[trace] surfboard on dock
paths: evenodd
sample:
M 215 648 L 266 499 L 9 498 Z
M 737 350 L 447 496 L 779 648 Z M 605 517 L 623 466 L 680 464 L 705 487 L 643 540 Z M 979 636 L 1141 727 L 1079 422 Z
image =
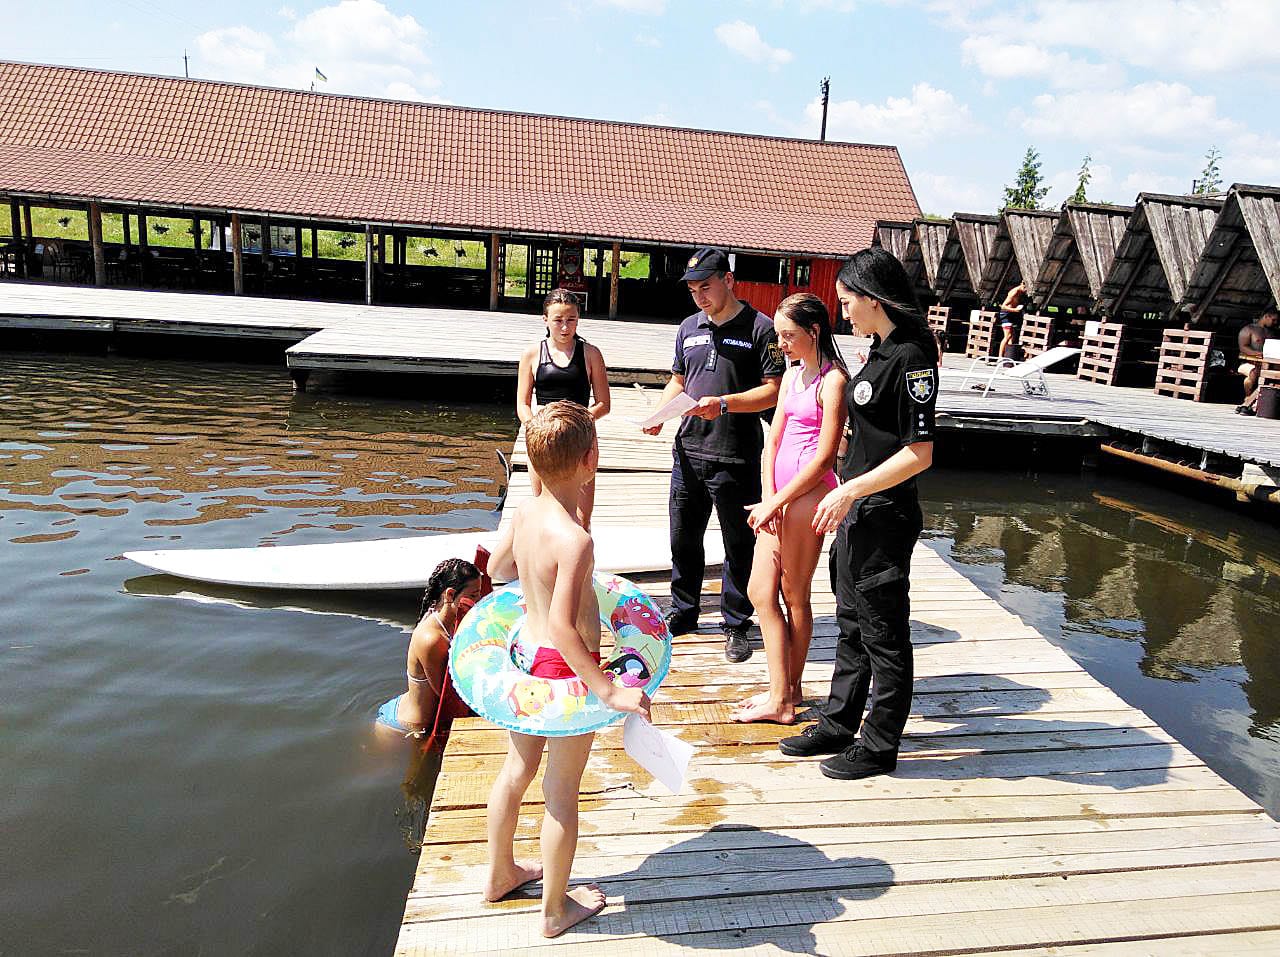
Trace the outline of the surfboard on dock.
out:
M 270 589 L 327 590 L 382 590 L 422 588 L 435 566 L 450 556 L 473 561 L 478 545 L 491 551 L 497 539 L 497 531 L 416 536 L 390 539 L 284 546 L 204 549 L 180 549 L 125 552 L 124 557 L 156 571 L 196 581 Z M 672 566 L 667 528 L 614 526 L 594 528 L 596 571 L 621 574 L 668 570 Z M 717 564 L 723 562 L 723 546 L 719 532 L 713 529 L 705 538 L 706 563 Z

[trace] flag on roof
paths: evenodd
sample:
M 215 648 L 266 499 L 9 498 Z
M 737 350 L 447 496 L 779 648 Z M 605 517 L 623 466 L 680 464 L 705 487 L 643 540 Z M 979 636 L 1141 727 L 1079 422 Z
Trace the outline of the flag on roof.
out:
M 315 79 L 323 82 L 327 82 L 327 77 L 318 69 L 320 68 L 315 68 Z

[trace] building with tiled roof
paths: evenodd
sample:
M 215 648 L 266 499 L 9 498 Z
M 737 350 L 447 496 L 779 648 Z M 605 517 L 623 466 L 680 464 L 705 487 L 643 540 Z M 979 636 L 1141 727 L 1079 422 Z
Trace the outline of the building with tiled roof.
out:
M 869 244 L 877 219 L 912 219 L 920 210 L 897 148 L 736 134 L 351 97 L 176 78 L 0 61 L 0 198 L 102 210 L 146 208 L 155 215 L 196 215 L 216 228 L 235 217 L 279 226 L 368 228 L 375 233 L 480 237 L 548 239 L 671 253 L 674 261 L 695 245 L 716 244 L 738 252 L 779 258 L 779 275 L 793 276 L 797 259 L 836 259 Z

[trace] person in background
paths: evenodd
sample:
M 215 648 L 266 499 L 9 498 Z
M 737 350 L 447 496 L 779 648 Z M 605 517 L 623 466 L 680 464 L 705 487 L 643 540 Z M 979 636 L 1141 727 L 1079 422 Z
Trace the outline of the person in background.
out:
M 763 499 L 752 508 L 747 521 L 757 535 L 748 594 L 758 614 L 769 668 L 769 691 L 744 701 L 730 717 L 737 722 L 764 721 L 792 724 L 802 699 L 802 675 L 812 635 L 811 585 L 824 537 L 812 529 L 813 512 L 822 498 L 838 484 L 832 469 L 847 418 L 842 394 L 849 375 L 834 339 L 828 309 L 817 296 L 805 292 L 788 297 L 779 306 L 773 322 L 780 346 L 791 366 L 782 379 L 779 404 L 766 437 L 762 467 Z
M 576 334 L 580 316 L 578 298 L 567 289 L 554 289 L 544 298 L 543 317 L 547 330 L 546 336 L 525 350 L 518 364 L 517 415 L 522 425 L 526 425 L 538 407 L 560 400 L 572 401 L 588 409 L 593 418 L 598 420 L 610 412 L 611 401 L 607 370 L 601 351 Z M 589 532 L 594 505 L 595 479 L 583 486 L 583 497 L 579 505 L 579 516 Z M 531 469 L 530 478 L 533 495 L 539 495 L 541 487 L 540 478 Z
M 734 282 L 727 253 L 705 246 L 695 252 L 682 276 L 699 311 L 683 321 L 677 333 L 671 377 L 658 402 L 664 404 L 684 391 L 698 404 L 684 416 L 674 442 L 669 504 L 672 563 L 672 603 L 665 620 L 673 634 L 683 634 L 697 628 L 705 561 L 703 540 L 713 505 L 718 515 L 725 551 L 721 598 L 726 659 L 733 663 L 744 661 L 753 654 L 747 635 L 754 609 L 747 594 L 756 539 L 747 521 L 747 510 L 761 500 L 760 467 L 763 437 L 759 414 L 775 406 L 784 365 L 771 320 L 734 296 Z M 662 430 L 660 425 L 644 430 L 654 436 Z
M 1016 362 L 1020 357 L 1018 337 L 1020 324 L 1025 307 L 1026 288 L 1024 283 L 1020 282 L 1008 290 L 1006 297 L 999 307 L 998 316 L 1001 327 L 1002 336 L 998 354 L 1002 358 L 1007 358 Z
M 1266 340 L 1277 337 L 1276 325 L 1278 316 L 1277 308 L 1273 306 L 1265 310 L 1255 323 L 1242 327 L 1238 337 L 1238 345 L 1241 362 L 1237 371 L 1245 377 L 1244 387 L 1245 393 L 1244 403 L 1235 409 L 1237 414 L 1248 415 L 1256 415 L 1259 390 L 1259 367 L 1256 362 L 1261 359 Z
M 853 434 L 840 470 L 841 483 L 819 502 L 812 524 L 816 533 L 836 532 L 830 562 L 840 634 L 829 698 L 817 723 L 778 743 L 782 753 L 795 756 L 832 755 L 820 764 L 823 775 L 839 779 L 855 779 L 892 772 L 912 700 L 913 660 L 909 621 L 909 579 L 912 552 L 923 526 L 915 477 L 932 465 L 938 373 L 932 339 L 902 264 L 883 248 L 870 248 L 851 256 L 838 274 L 836 290 L 843 311 L 859 334 L 874 337 L 866 364 L 852 376 L 844 394 Z M 871 706 L 863 718 L 869 692 Z

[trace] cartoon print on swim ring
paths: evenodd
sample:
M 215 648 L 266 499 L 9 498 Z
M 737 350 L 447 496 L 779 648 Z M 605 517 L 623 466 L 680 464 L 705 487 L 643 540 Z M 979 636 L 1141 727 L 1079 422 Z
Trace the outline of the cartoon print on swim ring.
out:
M 449 664 L 453 684 L 460 696 L 477 714 L 508 730 L 539 736 L 568 736 L 600 730 L 625 716 L 605 706 L 579 677 L 541 678 L 528 674 L 539 645 L 525 632 L 526 610 L 518 580 L 484 597 L 468 615 L 451 642 Z M 613 635 L 613 647 L 601 667 L 615 683 L 625 687 L 642 687 L 651 697 L 667 675 L 671 659 L 671 636 L 655 603 L 633 583 L 617 576 L 594 576 L 593 583 L 599 605 L 601 625 Z

